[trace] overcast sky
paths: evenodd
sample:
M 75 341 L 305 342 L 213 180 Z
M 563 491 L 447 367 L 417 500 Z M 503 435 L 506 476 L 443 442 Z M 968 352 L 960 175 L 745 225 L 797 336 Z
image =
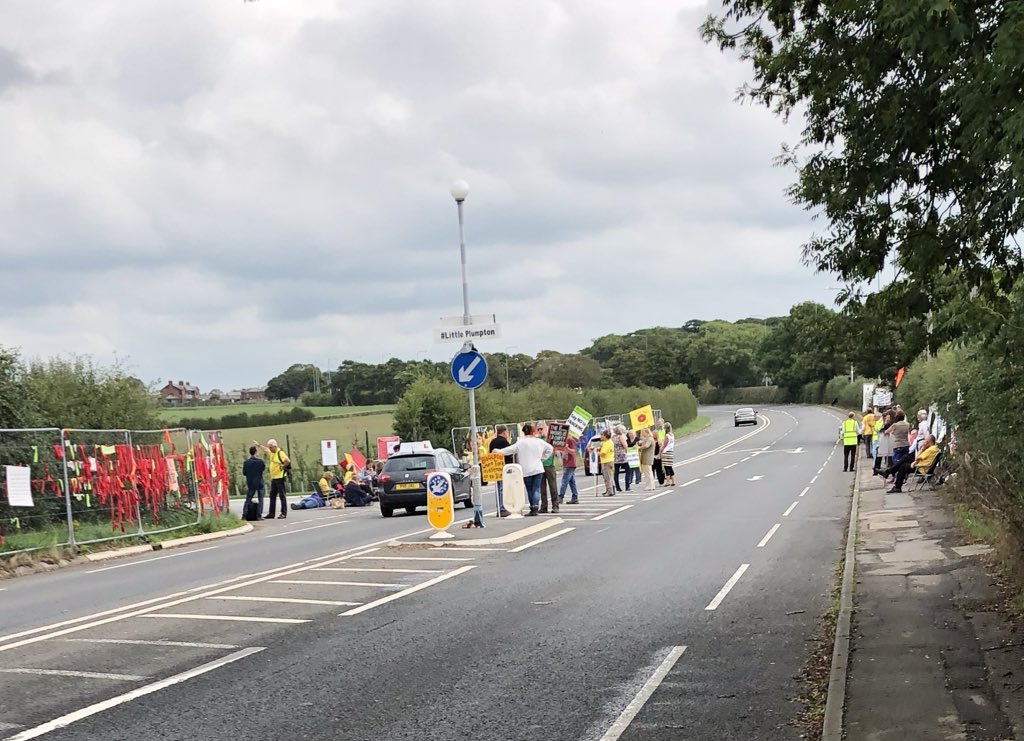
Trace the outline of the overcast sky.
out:
M 487 351 L 578 350 L 600 335 L 690 320 L 782 314 L 797 300 L 832 301 L 831 281 L 799 263 L 800 244 L 811 234 L 811 219 L 783 196 L 792 174 L 772 166 L 781 144 L 798 135 L 763 109 L 735 103 L 735 91 L 750 71 L 700 40 L 697 26 L 718 3 L 693 0 L 531 0 L 483 2 L 447 0 L 5 0 L 0 15 L 0 344 L 20 347 L 27 357 L 86 352 L 105 363 L 120 355 L 144 381 L 189 379 L 204 389 L 259 385 L 291 363 L 451 356 L 456 346 L 432 344 L 438 317 L 462 313 L 456 211 L 448 186 L 458 177 L 471 184 L 466 211 L 471 310 L 499 315 L 504 337 L 480 345 Z

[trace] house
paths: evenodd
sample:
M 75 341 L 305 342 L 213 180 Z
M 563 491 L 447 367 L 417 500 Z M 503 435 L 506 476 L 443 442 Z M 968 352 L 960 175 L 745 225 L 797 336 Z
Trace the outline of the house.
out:
M 197 403 L 200 398 L 200 393 L 199 388 L 183 381 L 175 382 L 169 382 L 160 390 L 159 394 L 161 402 L 169 405 L 176 406 Z
M 245 388 L 240 391 L 242 402 L 262 402 L 266 400 L 266 387 L 261 387 Z

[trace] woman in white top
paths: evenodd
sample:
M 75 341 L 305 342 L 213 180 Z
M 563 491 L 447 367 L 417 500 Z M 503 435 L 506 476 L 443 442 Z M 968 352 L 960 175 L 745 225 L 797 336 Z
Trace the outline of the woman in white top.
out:
M 543 461 L 553 455 L 553 447 L 544 440 L 534 436 L 534 426 L 530 423 L 525 423 L 522 429 L 522 434 L 514 444 L 492 452 L 508 456 L 514 454 L 518 455 L 518 460 L 523 472 L 524 483 L 529 500 L 530 510 L 528 516 L 537 516 L 540 504 L 540 495 L 541 481 L 544 474 L 544 468 Z
M 666 422 L 664 425 L 665 436 L 661 446 L 660 456 L 665 477 L 665 486 L 670 487 L 675 486 L 674 475 L 674 437 L 671 424 Z

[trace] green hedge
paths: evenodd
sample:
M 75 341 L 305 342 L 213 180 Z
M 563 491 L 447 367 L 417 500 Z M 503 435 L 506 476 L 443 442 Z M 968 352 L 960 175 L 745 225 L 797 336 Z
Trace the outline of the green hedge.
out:
M 206 417 L 182 418 L 174 426 L 203 430 L 232 429 L 275 425 L 309 421 L 315 418 L 314 413 L 308 409 L 297 407 L 291 409 L 272 412 L 254 413 L 250 414 L 245 412 L 225 415 L 221 417 Z
M 721 404 L 761 406 L 772 404 L 779 404 L 789 402 L 789 395 L 785 389 L 775 386 L 765 386 L 726 388 L 717 388 L 705 385 L 700 388 L 700 403 L 704 405 Z

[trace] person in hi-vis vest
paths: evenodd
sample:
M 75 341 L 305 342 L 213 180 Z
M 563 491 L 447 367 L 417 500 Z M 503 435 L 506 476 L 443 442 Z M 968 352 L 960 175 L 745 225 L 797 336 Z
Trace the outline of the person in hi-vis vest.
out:
M 844 448 L 844 472 L 850 471 L 854 471 L 857 453 L 860 431 L 856 416 L 854 412 L 850 412 L 847 419 L 842 422 L 841 429 L 841 437 Z

